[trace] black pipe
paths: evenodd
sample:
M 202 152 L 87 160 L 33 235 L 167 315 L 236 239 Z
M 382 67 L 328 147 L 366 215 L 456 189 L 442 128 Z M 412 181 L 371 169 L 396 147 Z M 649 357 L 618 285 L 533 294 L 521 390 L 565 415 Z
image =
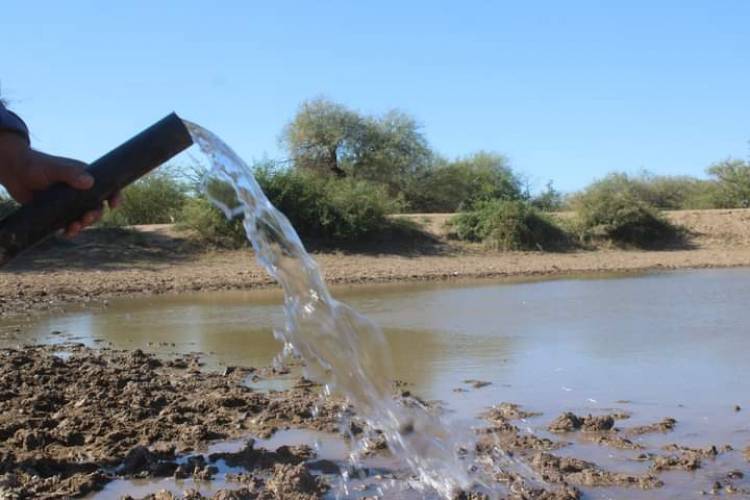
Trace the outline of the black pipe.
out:
M 176 114 L 172 113 L 89 165 L 86 171 L 94 177 L 94 186 L 87 190 L 77 190 L 63 184 L 56 184 L 44 191 L 37 193 L 31 203 L 24 205 L 0 221 L 0 267 L 20 253 L 41 241 L 58 230 L 81 218 L 86 212 L 95 209 L 116 192 L 170 159 L 194 143 L 185 124 Z

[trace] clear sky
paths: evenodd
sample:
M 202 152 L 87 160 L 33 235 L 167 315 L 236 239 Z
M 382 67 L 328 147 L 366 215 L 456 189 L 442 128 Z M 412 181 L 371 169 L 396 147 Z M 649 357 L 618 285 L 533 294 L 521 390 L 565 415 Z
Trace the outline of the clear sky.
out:
M 217 132 L 245 158 L 283 157 L 277 138 L 303 99 L 324 96 L 370 114 L 397 107 L 417 117 L 431 145 L 443 155 L 457 156 L 481 149 L 502 152 L 539 187 L 552 178 L 559 189 L 571 191 L 612 170 L 701 175 L 708 163 L 731 156 L 747 158 L 750 135 L 750 4 L 747 0 L 615 1 L 353 1 L 89 1 L 4 1 L 0 23 L 0 79 L 3 94 L 30 125 L 34 144 L 44 151 L 92 160 L 172 110 Z

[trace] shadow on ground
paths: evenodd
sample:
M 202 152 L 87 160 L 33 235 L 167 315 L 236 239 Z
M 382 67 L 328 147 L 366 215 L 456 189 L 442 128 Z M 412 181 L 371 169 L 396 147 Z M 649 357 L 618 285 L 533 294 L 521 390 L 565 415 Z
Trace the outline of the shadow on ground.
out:
M 148 270 L 167 265 L 192 261 L 209 251 L 227 251 L 200 242 L 190 237 L 189 233 L 177 230 L 168 225 L 127 228 L 107 228 L 99 227 L 86 230 L 73 240 L 57 237 L 52 237 L 16 258 L 1 271 L 10 273 L 37 272 L 67 270 L 99 270 L 104 271 L 129 269 Z M 414 257 L 454 253 L 456 249 L 445 241 L 410 224 L 397 224 L 374 238 L 337 244 L 308 238 L 303 241 L 310 252 L 339 252 L 347 254 L 380 255 L 395 255 Z
M 334 243 L 308 238 L 303 238 L 303 242 L 308 250 L 312 252 L 340 252 L 346 254 L 356 254 L 373 256 L 380 255 L 398 256 L 414 258 L 423 256 L 446 255 L 456 253 L 457 248 L 445 240 L 423 230 L 415 223 L 406 223 L 402 222 L 391 226 L 380 234 L 365 240 Z
M 15 273 L 26 271 L 52 271 L 64 269 L 82 270 L 95 268 L 99 270 L 148 269 L 158 265 L 181 262 L 193 259 L 205 249 L 201 246 L 173 230 L 146 230 L 135 228 L 93 228 L 82 232 L 74 241 L 57 236 L 53 236 L 15 259 L 1 271 Z

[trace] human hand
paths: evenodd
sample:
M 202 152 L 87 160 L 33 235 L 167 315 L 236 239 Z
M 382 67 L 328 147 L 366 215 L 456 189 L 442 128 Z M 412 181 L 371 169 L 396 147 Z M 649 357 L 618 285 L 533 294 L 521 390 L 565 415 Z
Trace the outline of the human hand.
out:
M 80 190 L 90 189 L 94 183 L 94 178 L 85 171 L 85 164 L 76 160 L 48 155 L 31 149 L 23 137 L 11 132 L 0 133 L 0 182 L 14 199 L 21 204 L 29 203 L 33 198 L 35 192 L 44 190 L 54 184 L 61 182 Z M 71 238 L 77 235 L 83 228 L 96 222 L 102 217 L 103 205 L 86 213 L 79 219 L 65 227 L 65 236 Z M 112 209 L 119 204 L 119 192 L 108 199 L 108 204 Z

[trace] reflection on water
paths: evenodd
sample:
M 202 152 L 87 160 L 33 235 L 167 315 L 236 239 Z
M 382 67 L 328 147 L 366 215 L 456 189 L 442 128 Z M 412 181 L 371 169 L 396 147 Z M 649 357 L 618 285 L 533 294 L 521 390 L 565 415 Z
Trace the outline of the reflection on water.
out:
M 479 283 L 398 287 L 391 286 L 341 290 L 336 294 L 384 327 L 391 345 L 397 377 L 414 384 L 416 392 L 427 398 L 445 400 L 457 419 L 470 419 L 483 407 L 502 401 L 514 401 L 552 417 L 566 409 L 585 413 L 613 407 L 626 408 L 634 414 L 628 426 L 673 416 L 681 423 L 673 434 L 649 439 L 690 445 L 729 444 L 740 450 L 750 443 L 750 431 L 746 411 L 734 412 L 734 405 L 750 408 L 750 340 L 746 308 L 750 301 L 750 269 L 679 272 L 618 279 L 572 279 L 525 283 Z M 49 335 L 54 330 L 79 336 L 83 342 L 110 341 L 115 347 L 142 348 L 165 353 L 199 351 L 212 354 L 207 359 L 217 364 L 269 365 L 280 348 L 270 329 L 281 322 L 279 292 L 257 292 L 233 292 L 115 300 L 108 308 L 44 318 L 23 326 L 20 339 L 53 341 L 65 335 Z M 468 378 L 493 382 L 484 389 L 454 392 Z M 7 332 L 19 323 L 13 319 L 2 326 Z

